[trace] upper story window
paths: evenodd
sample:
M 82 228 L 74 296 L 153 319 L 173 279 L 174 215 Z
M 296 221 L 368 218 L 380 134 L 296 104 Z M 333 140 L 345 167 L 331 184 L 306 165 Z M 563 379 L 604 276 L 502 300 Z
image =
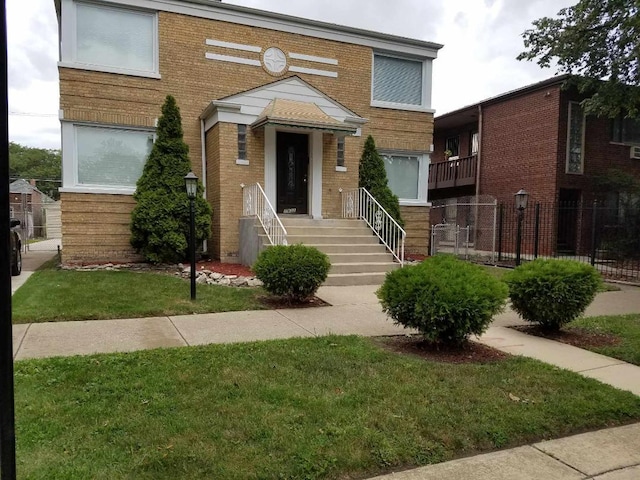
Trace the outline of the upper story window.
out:
M 95 3 L 73 2 L 63 0 L 62 47 L 62 66 L 158 78 L 158 33 L 156 13 L 104 5 Z
M 470 135 L 470 147 L 469 149 L 470 155 L 477 155 L 479 151 L 479 132 L 477 131 L 472 131 Z
M 425 62 L 423 61 L 379 54 L 374 54 L 373 63 L 372 105 L 377 106 L 405 109 L 422 109 L 427 107 L 426 102 L 427 93 L 426 86 Z
M 460 139 L 458 135 L 446 138 L 445 145 L 445 156 L 451 157 L 458 158 L 459 156 Z
M 640 118 L 626 118 L 618 117 L 613 120 L 612 137 L 612 141 L 615 142 L 629 144 L 640 145 Z
M 566 173 L 583 174 L 584 146 L 584 131 L 585 117 L 583 109 L 579 102 L 569 102 L 569 116 L 568 135 L 567 152 Z

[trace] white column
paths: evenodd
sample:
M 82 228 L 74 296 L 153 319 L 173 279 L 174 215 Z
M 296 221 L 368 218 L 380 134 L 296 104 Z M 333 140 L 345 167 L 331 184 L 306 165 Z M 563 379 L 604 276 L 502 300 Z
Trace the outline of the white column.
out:
M 323 152 L 323 136 L 322 132 L 313 132 L 311 135 L 311 153 L 310 164 L 311 188 L 309 193 L 310 197 L 311 213 L 313 219 L 322 219 L 322 174 Z
M 276 146 L 276 132 L 275 127 L 269 126 L 265 126 L 264 151 L 264 169 L 265 177 L 264 182 L 265 192 L 274 209 L 277 208 L 276 195 L 277 197 L 277 169 Z

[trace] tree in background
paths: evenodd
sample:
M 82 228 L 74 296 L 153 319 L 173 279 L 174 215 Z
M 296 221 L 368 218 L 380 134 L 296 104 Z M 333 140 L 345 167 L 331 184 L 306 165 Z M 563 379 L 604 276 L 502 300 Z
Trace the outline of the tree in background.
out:
M 188 154 L 188 145 L 184 142 L 180 111 L 173 96 L 168 95 L 162 108 L 162 114 L 158 122 L 157 139 L 145 164 L 143 173 L 137 183 L 137 188 L 134 198 L 137 204 L 132 213 L 131 232 L 131 245 L 149 261 L 155 263 L 175 263 L 186 259 L 188 254 L 189 210 L 189 201 L 185 191 L 184 177 L 192 169 Z M 196 241 L 201 242 L 209 237 L 211 225 L 211 208 L 202 195 L 203 187 L 199 181 L 198 193 L 195 203 Z
M 35 179 L 37 188 L 44 193 L 55 200 L 59 199 L 59 194 L 58 189 L 61 184 L 61 157 L 60 150 L 27 147 L 10 141 L 9 150 L 9 174 L 11 181 L 22 179 L 28 180 Z
M 388 185 L 388 180 L 383 158 L 379 154 L 376 148 L 374 138 L 370 134 L 365 143 L 359 166 L 359 186 L 365 188 L 397 222 L 403 228 L 404 223 L 401 217 L 398 197 L 394 195 Z
M 601 116 L 615 117 L 619 115 L 636 118 L 640 113 L 640 50 L 640 5 L 637 0 L 581 0 L 574 6 L 560 10 L 557 18 L 544 17 L 533 22 L 534 28 L 525 31 L 523 35 L 526 51 L 517 56 L 519 60 L 536 60 L 541 67 L 546 68 L 556 62 L 560 72 L 578 75 L 568 82 L 577 86 L 580 92 L 590 96 L 583 104 L 586 113 Z

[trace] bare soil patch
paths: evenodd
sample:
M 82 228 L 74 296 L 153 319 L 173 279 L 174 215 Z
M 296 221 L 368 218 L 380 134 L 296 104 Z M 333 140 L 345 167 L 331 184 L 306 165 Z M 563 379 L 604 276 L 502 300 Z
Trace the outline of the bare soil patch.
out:
M 577 327 L 571 327 L 558 331 L 550 331 L 542 328 L 536 325 L 528 326 L 513 326 L 512 328 L 524 333 L 553 340 L 581 348 L 612 346 L 619 345 L 622 341 L 621 337 L 608 333 L 591 331 Z
M 281 297 L 260 296 L 256 299 L 268 308 L 271 309 L 286 309 L 309 308 L 322 307 L 331 306 L 331 305 L 318 297 L 314 296 L 304 302 L 290 302 L 286 299 Z
M 196 264 L 197 271 L 207 270 L 225 275 L 234 275 L 246 277 L 254 277 L 254 274 L 249 267 L 239 264 L 225 263 L 214 261 L 201 261 Z M 186 263 L 185 266 L 189 266 Z
M 404 336 L 398 336 L 378 337 L 374 339 L 376 343 L 386 349 L 397 353 L 418 356 L 425 359 L 438 362 L 456 364 L 474 363 L 475 364 L 499 362 L 509 357 L 508 354 L 484 345 L 475 342 L 469 341 L 459 346 L 450 346 L 426 341 L 422 336 L 416 335 L 408 335 Z

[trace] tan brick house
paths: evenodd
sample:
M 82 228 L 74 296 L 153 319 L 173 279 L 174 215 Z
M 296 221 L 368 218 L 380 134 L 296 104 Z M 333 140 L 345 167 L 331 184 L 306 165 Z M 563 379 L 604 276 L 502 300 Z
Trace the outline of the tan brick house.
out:
M 259 183 L 277 213 L 315 219 L 340 219 L 343 213 L 341 193 L 358 186 L 358 164 L 365 138 L 371 133 L 386 161 L 392 189 L 400 196 L 407 232 L 406 251 L 426 252 L 428 237 L 427 177 L 432 147 L 433 113 L 431 106 L 432 63 L 442 45 L 236 6 L 212 0 L 56 0 L 61 36 L 60 84 L 63 168 L 62 205 L 64 262 L 125 261 L 137 258 L 129 243 L 129 224 L 136 181 L 153 142 L 156 121 L 166 94 L 174 95 L 180 108 L 194 172 L 204 181 L 207 199 L 213 207 L 212 237 L 207 246 L 212 257 L 237 262 L 240 249 L 239 219 L 244 216 L 243 187 Z

